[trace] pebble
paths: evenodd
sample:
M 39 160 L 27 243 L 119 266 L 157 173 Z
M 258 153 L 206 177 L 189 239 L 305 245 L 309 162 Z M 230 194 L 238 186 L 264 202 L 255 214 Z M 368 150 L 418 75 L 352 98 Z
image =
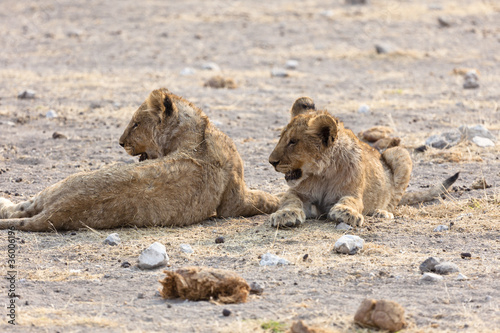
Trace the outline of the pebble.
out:
M 464 259 L 471 259 L 472 257 L 471 253 L 461 253 L 461 258 Z
M 56 111 L 52 110 L 50 110 L 46 113 L 45 117 L 49 119 L 56 118 L 58 117 L 58 113 L 57 115 Z
M 260 262 L 260 266 L 271 266 L 284 265 L 288 265 L 289 261 L 268 252 L 268 253 L 263 254 Z
M 284 69 L 280 68 L 273 68 L 271 71 L 271 76 L 274 77 L 283 77 L 281 78 L 287 77 L 289 76 L 288 72 Z
M 437 274 L 426 272 L 428 273 L 424 273 L 421 278 L 422 281 L 436 282 L 444 279 L 443 278 L 443 277 Z
M 191 254 L 195 252 L 194 251 L 190 245 L 188 244 L 181 244 L 180 246 L 180 250 L 185 253 L 187 254 Z
M 441 27 L 449 27 L 454 24 L 450 18 L 440 16 L 440 17 L 437 18 L 438 22 Z
M 391 44 L 387 43 L 379 43 L 375 44 L 375 47 L 377 54 L 385 54 L 392 53 L 397 51 L 397 48 Z
M 433 231 L 436 232 L 440 232 L 449 230 L 449 227 L 446 225 L 440 225 L 436 227 L 436 229 L 435 227 Z
M 495 146 L 494 142 L 491 140 L 490 139 L 477 136 L 474 136 L 471 141 L 477 145 L 478 146 L 483 148 L 487 147 L 491 147 Z
M 222 313 L 224 317 L 225 316 L 226 317 L 231 315 L 231 311 L 227 309 L 223 309 Z
M 256 282 L 252 282 L 251 284 L 250 282 L 250 294 L 261 295 L 263 294 L 264 290 L 264 289 L 260 284 Z
M 182 70 L 181 69 L 180 75 L 184 76 L 188 76 L 193 75 L 196 73 L 196 70 L 192 68 L 188 67 L 187 67 Z
M 343 236 L 339 238 L 336 242 L 334 246 L 334 250 L 339 253 L 347 254 L 352 255 L 356 254 L 358 251 L 362 249 L 364 244 L 364 240 L 358 236 L 352 235 L 343 235 Z
M 207 62 L 202 65 L 202 69 L 205 70 L 215 71 L 219 71 L 221 70 L 217 63 L 211 62 Z
M 453 263 L 449 262 L 442 262 L 440 263 L 434 267 L 434 271 L 439 274 L 442 275 L 446 275 L 452 273 L 459 272 L 459 269 L 457 265 Z
M 476 71 L 474 70 L 470 70 L 472 71 L 467 72 L 464 77 L 464 81 L 463 88 L 466 89 L 475 89 L 479 88 L 479 78 Z
M 353 227 L 343 222 L 339 223 L 336 227 L 336 230 L 340 230 L 344 231 L 347 230 L 351 230 L 352 228 Z
M 132 265 L 128 262 L 126 261 L 122 263 L 121 266 L 123 268 L 128 268 Z
M 441 260 L 438 258 L 432 257 L 430 257 L 420 264 L 419 268 L 422 273 L 434 271 L 435 266 L 439 264 Z
M 362 104 L 358 109 L 358 113 L 364 114 L 368 114 L 370 111 L 370 107 L 368 105 L 364 104 Z
M 287 60 L 285 66 L 286 70 L 287 69 L 295 70 L 298 67 L 299 63 L 297 60 Z
M 161 243 L 155 242 L 141 253 L 139 260 L 138 267 L 142 269 L 150 269 L 158 267 L 166 264 L 169 259 L 166 250 L 165 246 Z
M 36 94 L 36 92 L 32 90 L 25 90 L 18 94 L 17 98 L 20 99 L 34 99 Z
M 115 246 L 121 243 L 121 240 L 118 234 L 117 233 L 113 233 L 109 235 L 108 235 L 106 239 L 104 240 L 104 244 L 109 244 L 107 245 Z
M 462 134 L 457 130 L 453 130 L 455 131 L 445 132 L 437 135 L 433 135 L 425 140 L 425 145 L 433 147 L 438 149 L 449 148 L 456 145 L 460 142 L 462 138 Z
M 345 3 L 348 5 L 362 5 L 367 4 L 367 0 L 345 0 Z
M 220 244 L 225 242 L 225 241 L 224 237 L 220 236 L 216 238 L 215 241 L 216 244 Z
M 67 139 L 67 136 L 63 134 L 58 132 L 54 132 L 52 135 L 52 138 L 55 139 Z
M 469 279 L 468 277 L 461 273 L 459 273 L 455 279 L 459 281 L 464 281 Z

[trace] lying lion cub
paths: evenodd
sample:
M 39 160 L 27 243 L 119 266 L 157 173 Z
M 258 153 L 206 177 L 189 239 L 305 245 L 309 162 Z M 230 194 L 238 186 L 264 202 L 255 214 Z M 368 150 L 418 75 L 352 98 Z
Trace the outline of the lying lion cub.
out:
M 184 226 L 198 222 L 215 215 L 220 217 L 245 216 L 275 212 L 280 201 L 275 196 L 261 191 L 254 191 L 247 189 L 244 182 L 242 161 L 232 140 L 212 125 L 205 114 L 191 103 L 165 89 L 154 90 L 134 114 L 130 123 L 120 139 L 120 143 L 130 155 L 140 155 L 141 163 L 116 165 L 91 172 L 75 174 L 47 188 L 28 201 L 15 204 L 4 198 L 0 198 L 0 221 L 0 229 L 14 227 L 19 230 L 38 231 L 77 229 L 86 226 L 97 229 L 130 226 Z
M 389 148 L 382 154 L 357 138 L 351 130 L 345 129 L 342 123 L 326 111 L 316 111 L 312 100 L 307 97 L 297 99 L 291 109 L 291 120 L 281 133 L 280 140 L 268 160 L 278 172 L 284 173 L 290 189 L 282 196 L 279 210 L 270 216 L 272 226 L 291 227 L 300 225 L 307 218 L 326 216 L 331 220 L 348 223 L 353 226 L 361 226 L 364 221 L 363 215 L 374 215 L 385 218 L 393 218 L 392 210 L 400 203 L 409 204 L 427 201 L 434 199 L 446 191 L 458 178 L 458 174 L 448 179 L 444 183 L 422 192 L 404 194 L 409 182 L 412 169 L 412 163 L 409 153 L 401 147 Z

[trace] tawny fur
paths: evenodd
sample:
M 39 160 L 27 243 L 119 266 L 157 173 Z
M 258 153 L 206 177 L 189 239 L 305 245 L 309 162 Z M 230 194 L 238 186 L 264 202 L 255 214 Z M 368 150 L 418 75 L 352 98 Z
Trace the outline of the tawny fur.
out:
M 325 111 L 320 111 L 304 108 L 302 113 L 291 112 L 292 118 L 290 122 L 282 132 L 280 139 L 269 159 L 277 171 L 284 174 L 290 189 L 282 196 L 279 210 L 270 216 L 272 226 L 290 227 L 298 226 L 308 218 L 326 217 L 335 221 L 348 223 L 353 226 L 361 226 L 364 221 L 364 215 L 374 215 L 385 218 L 393 218 L 392 211 L 400 202 L 408 185 L 412 169 L 412 163 L 409 153 L 401 147 L 395 147 L 385 150 L 382 154 L 357 138 L 352 131 L 345 129 L 342 123 Z M 427 201 L 444 192 L 441 185 L 423 193 L 406 195 L 405 203 L 414 203 L 418 200 Z M 439 194 L 433 190 L 439 188 Z
M 212 125 L 205 114 L 191 103 L 165 89 L 154 90 L 134 114 L 130 123 L 120 139 L 120 143 L 130 155 L 140 155 L 144 162 L 124 165 L 120 164 L 90 172 L 75 174 L 47 188 L 28 201 L 15 204 L 4 198 L 0 199 L 0 229 L 13 227 L 19 230 L 38 231 L 77 229 L 86 226 L 97 229 L 131 226 L 143 227 L 150 226 L 184 226 L 199 222 L 213 216 L 225 217 L 236 216 L 247 216 L 273 212 L 277 209 L 279 201 L 275 196 L 261 191 L 253 191 L 246 188 L 243 177 L 243 163 L 232 140 Z

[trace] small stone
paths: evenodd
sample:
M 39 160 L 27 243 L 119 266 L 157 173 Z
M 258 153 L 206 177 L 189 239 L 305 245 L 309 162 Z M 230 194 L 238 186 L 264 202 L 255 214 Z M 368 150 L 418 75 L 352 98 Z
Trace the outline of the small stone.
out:
M 263 294 L 264 290 L 264 289 L 260 284 L 256 282 L 252 282 L 251 284 L 250 282 L 250 294 L 261 295 Z
M 47 115 L 45 115 L 47 119 L 51 119 L 56 118 L 58 117 L 58 113 L 57 115 L 56 111 L 52 110 L 50 110 L 45 114 Z
M 367 0 L 345 0 L 345 4 L 350 5 L 363 5 L 367 4 Z
M 104 244 L 107 244 L 112 246 L 116 246 L 116 245 L 120 244 L 121 241 L 119 236 L 117 233 L 113 233 L 109 235 L 108 235 L 106 239 L 104 240 Z
M 32 90 L 25 90 L 18 94 L 17 98 L 20 99 L 34 99 L 36 94 L 36 92 Z
M 128 262 L 126 261 L 122 263 L 121 266 L 123 268 L 128 268 L 132 265 Z
M 69 30 L 66 34 L 68 37 L 73 38 L 77 38 L 81 36 L 82 35 L 82 31 L 77 29 L 71 29 L 73 30 Z
M 374 45 L 376 46 L 375 47 L 377 54 L 386 54 L 393 53 L 397 51 L 397 48 L 391 44 L 387 43 L 378 43 Z
M 472 257 L 471 253 L 461 253 L 461 258 L 464 259 L 471 259 Z
M 98 102 L 91 102 L 90 106 L 88 106 L 92 109 L 97 109 L 102 107 L 102 105 Z
M 336 242 L 334 246 L 334 250 L 339 253 L 347 254 L 352 255 L 356 254 L 358 251 L 362 249 L 364 244 L 364 240 L 358 236 L 352 235 L 343 235 L 343 236 L 339 238 Z
M 196 70 L 192 68 L 188 67 L 187 67 L 182 70 L 181 69 L 180 75 L 185 76 L 190 76 L 195 74 L 196 72 Z
M 137 298 L 140 299 L 144 299 L 145 297 L 144 293 L 138 293 Z
M 434 135 L 430 137 L 425 141 L 425 145 L 433 147 L 438 149 L 449 148 L 456 145 L 460 142 L 462 138 L 462 134 L 459 131 L 455 130 L 454 131 L 446 132 L 436 135 Z
M 303 259 L 302 257 L 303 261 L 305 261 L 309 258 L 309 254 L 305 253 L 307 254 L 304 254 Z
M 351 230 L 352 228 L 351 226 L 343 222 L 339 223 L 336 227 L 336 230 L 343 230 L 341 231 Z
M 219 71 L 221 70 L 219 66 L 215 63 L 213 62 L 207 62 L 202 65 L 202 69 L 205 70 L 215 71 Z
M 227 317 L 231 315 L 231 311 L 227 309 L 223 309 L 223 310 L 222 312 L 223 316 Z
M 449 262 L 442 262 L 435 266 L 434 269 L 435 272 L 441 275 L 446 275 L 452 273 L 459 272 L 459 269 L 457 265 L 453 263 Z
M 370 111 L 370 107 L 368 105 L 364 104 L 362 104 L 358 109 L 358 113 L 364 114 L 368 114 Z
M 464 77 L 464 81 L 463 88 L 466 89 L 475 89 L 479 87 L 479 78 L 477 72 L 474 70 L 470 70 L 472 71 L 467 72 Z
M 420 264 L 419 268 L 422 273 L 435 271 L 434 270 L 436 265 L 438 265 L 440 262 L 440 258 L 430 257 Z
M 438 22 L 441 27 L 449 27 L 454 24 L 450 18 L 440 16 L 440 17 L 437 18 Z
M 111 278 L 111 275 L 110 274 L 106 274 L 102 277 L 107 278 Z
M 188 244 L 181 244 L 180 247 L 180 249 L 183 253 L 190 254 L 194 253 L 194 251 L 190 245 Z
M 489 295 L 488 294 L 485 298 L 485 301 L 488 302 L 492 301 L 493 299 L 493 297 Z
M 443 277 L 440 275 L 432 273 L 427 272 L 423 274 L 421 278 L 422 281 L 437 282 L 443 280 Z
M 441 232 L 449 230 L 449 226 L 445 225 L 440 225 L 433 229 L 434 232 Z
M 58 132 L 54 132 L 52 135 L 52 138 L 55 139 L 67 139 L 67 136 L 63 134 Z
M 298 67 L 299 63 L 297 60 L 287 60 L 285 66 L 286 70 L 287 69 L 295 70 Z
M 216 238 L 215 241 L 216 244 L 220 244 L 225 242 L 225 241 L 224 237 L 220 236 Z
M 161 243 L 155 242 L 141 253 L 139 260 L 138 267 L 142 269 L 150 269 L 162 266 L 166 264 L 169 259 L 166 250 L 165 246 Z
M 468 280 L 468 277 L 461 273 L 459 273 L 455 279 L 459 281 L 463 281 Z
M 487 138 L 494 142 L 498 141 L 497 140 L 496 138 L 487 128 L 480 124 L 472 126 L 461 125 L 458 129 L 460 132 L 467 140 L 471 140 L 475 137 L 480 137 Z
M 486 181 L 484 177 L 477 177 L 479 178 L 475 179 L 471 186 L 472 189 L 484 189 L 492 187 Z
M 491 147 L 495 146 L 494 142 L 491 140 L 490 139 L 477 136 L 474 136 L 471 141 L 478 146 L 483 148 L 487 147 Z
M 279 68 L 273 68 L 271 71 L 271 76 L 274 77 L 282 77 L 280 78 L 288 77 L 289 75 L 285 69 Z
M 271 266 L 284 265 L 288 265 L 289 261 L 287 260 L 270 253 L 267 253 L 263 255 L 259 264 L 262 266 Z

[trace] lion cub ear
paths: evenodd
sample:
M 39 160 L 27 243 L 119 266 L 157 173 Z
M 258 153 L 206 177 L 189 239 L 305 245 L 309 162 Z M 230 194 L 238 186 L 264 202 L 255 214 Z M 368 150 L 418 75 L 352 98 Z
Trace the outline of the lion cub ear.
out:
M 151 92 L 146 102 L 147 102 L 148 108 L 160 111 L 163 115 L 167 117 L 172 115 L 177 109 L 175 105 L 169 95 L 169 91 L 164 88 L 163 89 L 155 90 Z
M 311 98 L 307 97 L 303 97 L 296 99 L 290 111 L 291 117 L 292 118 L 300 114 L 307 113 L 307 112 L 316 110 L 314 102 Z
M 321 114 L 309 120 L 308 125 L 309 127 L 308 132 L 313 135 L 315 135 L 321 139 L 324 146 L 327 147 L 334 142 L 337 136 L 338 130 L 338 121 L 329 114 Z

